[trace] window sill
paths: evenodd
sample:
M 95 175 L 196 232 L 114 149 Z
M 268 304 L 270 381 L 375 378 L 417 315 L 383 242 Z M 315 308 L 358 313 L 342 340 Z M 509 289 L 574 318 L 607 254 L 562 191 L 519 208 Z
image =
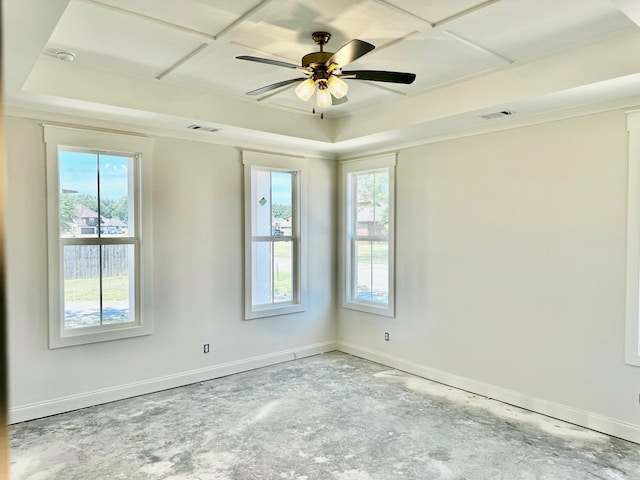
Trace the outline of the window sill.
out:
M 342 306 L 346 309 L 354 310 L 376 315 L 392 318 L 395 318 L 395 314 L 394 309 L 390 306 L 377 306 L 372 304 L 366 303 L 351 302 L 345 301 Z
M 253 310 L 249 312 L 245 312 L 245 320 L 250 320 L 267 317 L 283 315 L 302 312 L 306 310 L 303 304 L 286 304 L 284 305 L 275 306 L 271 305 L 262 307 L 253 307 Z
M 61 348 L 85 344 L 101 342 L 141 336 L 153 334 L 153 329 L 151 323 L 146 324 L 121 327 L 112 327 L 102 328 L 91 331 L 87 331 L 87 329 L 77 329 L 81 331 L 72 333 L 72 331 L 57 335 L 54 334 L 50 335 L 49 348 L 52 349 Z

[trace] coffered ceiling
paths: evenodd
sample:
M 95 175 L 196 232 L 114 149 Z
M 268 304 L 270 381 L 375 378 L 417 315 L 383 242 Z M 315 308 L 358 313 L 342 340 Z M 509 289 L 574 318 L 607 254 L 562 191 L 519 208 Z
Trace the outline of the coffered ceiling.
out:
M 183 133 L 193 123 L 219 132 L 188 132 L 224 143 L 269 148 L 296 149 L 315 154 L 354 155 L 364 150 L 375 150 L 524 122 L 549 115 L 640 104 L 640 7 L 635 0 L 9 0 L 7 0 L 3 12 L 5 76 L 5 102 L 8 112 L 32 109 L 58 114 L 70 114 Z M 324 50 L 335 51 L 355 37 L 375 45 L 376 49 L 349 65 L 348 69 L 387 70 L 416 73 L 417 79 L 412 85 L 349 80 L 348 102 L 312 112 L 313 98 L 306 103 L 296 97 L 293 84 L 260 96 L 246 96 L 245 92 L 279 81 L 301 77 L 297 70 L 235 59 L 242 54 L 299 64 L 303 55 L 318 50 L 310 36 L 313 31 L 327 31 L 333 36 Z M 55 55 L 60 51 L 74 54 L 75 62 L 62 62 Z

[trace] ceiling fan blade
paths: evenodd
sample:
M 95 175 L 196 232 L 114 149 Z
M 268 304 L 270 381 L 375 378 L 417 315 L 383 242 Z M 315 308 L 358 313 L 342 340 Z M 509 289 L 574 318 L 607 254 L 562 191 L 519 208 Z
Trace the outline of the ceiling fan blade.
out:
M 412 73 L 398 72 L 367 70 L 360 70 L 358 71 L 343 71 L 342 74 L 338 75 L 340 77 L 344 76 L 353 79 L 385 82 L 407 84 L 411 84 L 415 80 L 416 75 Z
M 375 48 L 375 46 L 367 42 L 358 39 L 354 39 L 342 47 L 327 60 L 325 64 L 328 68 L 333 63 L 338 65 L 341 68 L 363 56 Z
M 295 79 L 291 79 L 275 83 L 247 92 L 246 95 L 258 95 L 280 88 L 284 86 L 288 85 L 305 80 L 307 78 L 297 78 Z
M 286 62 L 275 60 L 257 57 L 250 56 L 246 56 L 236 56 L 237 60 L 238 59 L 262 63 L 289 68 L 300 68 L 300 66 Z
M 343 97 L 339 99 L 333 95 L 332 96 L 332 105 L 334 105 L 334 106 L 346 103 L 348 100 L 347 96 L 343 96 Z

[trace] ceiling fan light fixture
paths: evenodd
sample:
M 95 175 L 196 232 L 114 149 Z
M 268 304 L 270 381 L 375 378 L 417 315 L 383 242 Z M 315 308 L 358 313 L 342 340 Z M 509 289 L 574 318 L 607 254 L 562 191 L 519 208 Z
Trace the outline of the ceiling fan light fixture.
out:
M 303 81 L 296 87 L 295 92 L 298 97 L 299 98 L 304 101 L 308 101 L 314 93 L 315 87 L 315 82 L 311 78 L 307 78 L 307 79 Z
M 412 84 L 416 77 L 414 73 L 371 70 L 361 70 L 347 71 L 343 70 L 345 66 L 357 60 L 373 50 L 375 46 L 363 40 L 353 39 L 335 52 L 325 52 L 323 47 L 332 36 L 327 32 L 313 32 L 312 39 L 320 46 L 320 51 L 312 52 L 302 57 L 300 65 L 272 59 L 242 55 L 235 58 L 277 66 L 304 72 L 306 76 L 282 81 L 249 91 L 246 95 L 259 95 L 296 84 L 295 92 L 297 97 L 304 101 L 308 101 L 317 89 L 317 107 L 324 108 L 334 105 L 341 105 L 347 101 L 348 86 L 343 79 L 352 79 L 403 84 Z
M 322 82 L 318 82 L 317 101 L 317 106 L 321 108 L 326 108 L 332 105 L 332 99 L 331 94 L 326 81 Z
M 347 94 L 348 90 L 348 84 L 338 77 L 331 75 L 328 80 L 328 88 L 331 94 L 338 99 L 343 98 Z

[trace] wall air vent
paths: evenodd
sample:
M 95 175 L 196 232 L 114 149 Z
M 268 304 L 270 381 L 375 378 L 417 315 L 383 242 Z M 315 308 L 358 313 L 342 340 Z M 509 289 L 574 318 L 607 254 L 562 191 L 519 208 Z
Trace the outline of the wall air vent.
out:
M 480 118 L 487 120 L 495 119 L 496 118 L 500 118 L 512 115 L 516 112 L 505 110 L 504 111 L 496 112 L 484 115 L 481 115 Z
M 213 133 L 220 131 L 220 130 L 221 129 L 202 125 L 195 124 L 191 124 L 187 128 L 192 130 L 208 132 Z

